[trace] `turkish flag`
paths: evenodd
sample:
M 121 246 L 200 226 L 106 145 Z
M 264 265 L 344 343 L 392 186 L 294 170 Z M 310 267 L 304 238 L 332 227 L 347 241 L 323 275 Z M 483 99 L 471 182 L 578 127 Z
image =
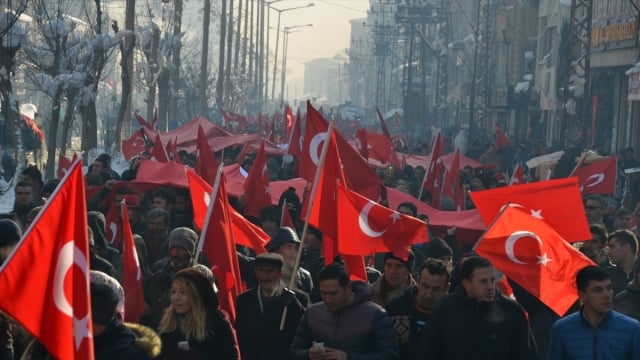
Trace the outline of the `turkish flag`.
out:
M 497 151 L 505 147 L 509 144 L 509 140 L 508 139 L 505 135 L 499 124 L 496 121 L 495 128 L 495 140 L 494 144 Z
M 169 162 L 169 159 L 161 140 L 159 135 L 157 135 L 151 152 L 151 159 L 160 162 L 164 163 Z
M 591 239 L 591 235 L 583 206 L 582 199 L 578 186 L 577 178 L 573 177 L 525 184 L 517 186 L 510 186 L 470 192 L 471 197 L 485 224 L 489 225 L 504 206 L 508 203 L 529 212 L 534 216 L 543 220 L 553 228 L 567 241 L 574 242 Z
M 130 160 L 132 158 L 142 153 L 146 150 L 146 143 L 143 129 L 139 129 L 128 139 L 122 141 L 122 151 L 124 156 L 126 160 Z
M 118 214 L 118 210 L 115 202 L 112 202 L 107 213 L 105 220 L 105 234 L 110 245 L 115 248 L 119 249 L 121 245 L 123 224 L 122 219 Z
M 568 243 L 546 222 L 517 207 L 507 206 L 475 246 L 475 251 L 492 262 L 495 267 L 562 317 L 578 298 L 575 282 L 576 273 L 587 265 L 596 265 L 589 259 Z
M 453 200 L 455 208 L 460 211 L 465 209 L 465 197 L 464 190 L 460 181 L 459 167 L 460 161 L 460 154 L 459 149 L 456 149 L 453 162 L 452 163 L 450 169 L 447 169 L 442 185 L 442 195 L 448 196 Z
M 229 212 L 230 207 L 226 190 L 225 178 L 221 173 L 218 189 L 214 189 L 212 199 L 209 205 L 201 235 L 198 244 L 198 248 L 206 257 L 213 266 L 213 270 L 219 289 L 220 307 L 228 313 L 232 322 L 235 322 L 235 297 L 244 290 L 241 280 L 236 250 L 236 243 L 233 236 L 232 224 Z
M 444 153 L 444 140 L 439 132 L 435 137 L 432 144 L 431 148 L 429 161 L 425 172 L 425 178 L 423 182 L 423 185 L 425 189 L 430 191 L 433 197 L 435 187 L 441 187 L 436 184 L 436 179 L 440 180 L 439 179 L 440 175 L 436 165 L 442 164 L 441 157 Z
M 616 177 L 617 171 L 617 164 L 615 156 L 607 159 L 594 162 L 586 166 L 577 168 L 573 176 L 578 176 L 581 191 L 583 195 L 592 194 L 614 194 L 615 192 Z
M 76 161 L 78 155 L 74 153 L 73 159 L 71 161 L 65 156 L 61 154 L 60 153 L 59 160 L 57 174 L 57 179 L 61 179 L 64 177 L 71 167 L 72 163 Z
M 264 141 L 261 141 L 261 144 L 250 170 L 244 185 L 245 206 L 244 210 L 245 214 L 258 218 L 260 217 L 260 211 L 265 207 L 271 205 L 271 195 L 269 185 L 269 175 L 267 169 Z
M 397 155 L 394 148 L 390 133 L 387 127 L 383 117 L 378 107 L 376 107 L 377 114 L 380 121 L 383 134 L 386 139 L 387 157 L 386 161 L 393 165 L 397 172 L 403 169 L 402 168 Z
M 391 252 L 399 258 L 407 259 L 411 244 L 428 242 L 427 227 L 426 223 L 418 219 L 404 215 L 374 202 L 360 195 L 345 188 L 343 184 L 337 184 L 337 216 L 339 249 L 341 253 L 355 255 L 367 255 L 379 252 Z
M 135 116 L 135 118 L 140 126 L 143 127 L 151 129 L 153 129 L 152 125 L 148 123 L 146 119 L 143 118 L 140 114 L 136 113 Z
M 523 184 L 524 184 L 524 179 L 523 170 L 521 162 L 518 162 L 515 169 L 513 174 L 512 175 L 508 184 L 508 186 Z
M 336 134 L 336 142 L 340 157 L 341 162 L 345 171 L 344 175 L 348 188 L 361 194 L 371 199 L 377 200 L 380 194 L 381 180 L 371 169 L 368 164 L 344 138 L 340 134 Z M 311 182 L 314 180 L 315 174 L 317 167 L 323 142 L 327 137 L 328 123 L 316 109 L 307 101 L 307 120 L 300 166 L 300 176 Z
M 290 228 L 295 230 L 296 228 L 294 223 L 291 217 L 291 215 L 286 205 L 287 204 L 286 199 L 283 203 L 281 213 L 281 221 L 280 226 L 283 227 L 290 227 Z
M 291 107 L 287 104 L 285 106 L 285 139 L 290 139 L 290 137 L 292 133 L 294 124 L 295 124 L 295 118 L 292 111 Z
M 178 151 L 176 145 L 177 141 L 177 137 L 175 141 L 169 140 L 166 147 L 166 153 L 170 156 L 171 160 L 178 164 L 182 164 L 182 162 L 179 156 Z
M 217 169 L 220 163 L 215 158 L 212 153 L 203 129 L 199 125 L 198 130 L 196 152 L 196 159 L 194 168 L 196 173 L 202 177 L 209 185 L 213 185 L 215 180 Z
M 301 119 L 300 110 L 298 109 L 296 117 L 289 140 L 289 144 L 287 149 L 287 153 L 299 159 L 302 153 L 303 143 L 301 127 Z
M 260 228 L 252 223 L 244 217 L 231 206 L 229 212 L 232 224 L 232 231 L 234 239 L 238 245 L 246 246 L 252 249 L 258 254 L 266 252 L 264 247 L 271 237 Z M 198 229 L 202 229 L 207 215 L 212 190 L 211 186 L 192 170 L 188 168 L 187 172 L 189 183 L 189 187 L 194 215 L 194 223 Z
M 355 142 L 356 148 L 361 156 L 366 159 L 370 158 L 369 157 L 368 148 L 368 140 L 366 130 L 363 128 L 359 128 L 356 130 L 355 137 Z
M 18 322 L 41 343 L 55 359 L 93 359 L 92 324 L 90 310 L 88 226 L 85 193 L 81 162 L 77 160 L 51 196 L 4 264 L 0 268 L 0 287 L 4 296 L 0 296 L 0 308 Z
M 142 282 L 143 282 L 142 273 L 140 266 L 132 231 L 129 221 L 128 211 L 125 198 L 120 205 L 121 215 L 122 213 L 123 235 L 122 270 L 122 284 L 125 300 L 125 321 L 137 323 L 140 319 L 144 312 L 145 307 Z
M 383 163 L 389 163 L 393 165 L 396 169 L 399 169 L 400 164 L 396 154 L 393 149 L 393 145 L 390 139 L 386 135 L 367 132 L 366 135 L 369 157 L 378 160 Z M 393 157 L 396 159 L 394 164 Z

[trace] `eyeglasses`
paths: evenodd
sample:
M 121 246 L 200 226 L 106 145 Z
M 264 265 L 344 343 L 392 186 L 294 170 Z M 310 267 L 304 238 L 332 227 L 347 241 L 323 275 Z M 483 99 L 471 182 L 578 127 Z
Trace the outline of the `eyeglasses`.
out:
M 585 206 L 585 209 L 588 210 L 592 210 L 601 209 L 601 207 L 595 206 Z

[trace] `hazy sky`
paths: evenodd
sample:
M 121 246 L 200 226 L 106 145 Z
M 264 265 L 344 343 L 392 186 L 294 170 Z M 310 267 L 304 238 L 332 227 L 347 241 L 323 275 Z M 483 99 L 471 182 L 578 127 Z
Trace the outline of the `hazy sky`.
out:
M 302 94 L 302 82 L 304 75 L 304 63 L 317 58 L 330 58 L 339 53 L 344 55 L 344 50 L 349 47 L 350 35 L 350 19 L 365 18 L 369 4 L 369 0 L 284 0 L 270 5 L 275 8 L 284 9 L 314 3 L 312 7 L 282 12 L 281 19 L 281 30 L 286 26 L 292 26 L 303 25 L 311 23 L 314 27 L 302 28 L 297 32 L 293 31 L 289 34 L 287 64 L 288 71 L 286 81 L 289 87 L 288 91 L 289 97 Z M 274 51 L 276 31 L 272 28 L 269 40 L 270 51 Z M 272 10 L 270 17 L 270 26 L 276 28 L 278 12 Z M 282 43 L 281 41 L 278 56 L 280 62 L 282 58 Z M 271 81 L 272 69 L 269 75 L 269 81 Z M 279 95 L 279 88 L 275 91 Z M 280 75 L 280 70 L 278 70 L 278 78 Z M 281 32 L 280 41 L 283 37 Z

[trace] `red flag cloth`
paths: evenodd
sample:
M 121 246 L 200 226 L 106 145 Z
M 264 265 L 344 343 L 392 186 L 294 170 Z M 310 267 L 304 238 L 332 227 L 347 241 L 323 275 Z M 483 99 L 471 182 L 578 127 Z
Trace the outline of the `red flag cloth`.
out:
M 232 224 L 229 212 L 229 206 L 224 176 L 221 176 L 217 193 L 210 204 L 198 246 L 212 265 L 214 274 L 219 288 L 220 307 L 228 313 L 233 324 L 236 318 L 235 303 L 235 297 L 243 291 L 236 250 L 236 244 L 233 237 Z
M 585 266 L 594 265 L 592 261 L 568 243 L 547 223 L 514 206 L 508 206 L 499 216 L 475 247 L 475 251 L 482 256 L 490 260 L 496 268 L 556 312 L 559 316 L 563 316 L 578 298 L 575 282 L 576 273 Z
M 496 150 L 499 150 L 505 147 L 509 144 L 509 140 L 508 139 L 505 135 L 499 124 L 496 121 L 495 128 L 495 143 L 494 143 Z
M 89 252 L 86 202 L 81 162 L 77 160 L 72 166 L 69 172 L 54 192 L 9 257 L 0 268 L 0 287 L 4 296 L 0 296 L 0 308 L 18 322 L 41 343 L 55 359 L 93 359 L 92 324 L 90 310 L 89 275 Z
M 295 122 L 295 118 L 292 111 L 291 107 L 287 104 L 285 106 L 285 140 L 289 140 L 291 136 Z
M 61 154 L 60 153 L 59 160 L 57 174 L 57 179 L 62 179 L 69 170 L 71 168 L 72 162 L 65 156 Z M 74 153 L 74 161 L 75 159 L 76 155 Z
M 573 177 L 525 184 L 517 186 L 503 187 L 493 189 L 471 192 L 470 195 L 485 224 L 489 225 L 505 204 L 510 203 L 514 206 L 521 207 L 532 215 L 542 219 L 553 228 L 567 241 L 574 242 L 591 239 L 591 235 L 583 206 L 582 199 L 578 186 L 577 178 Z
M 386 144 L 388 156 L 386 160 L 387 161 L 394 166 L 397 171 L 401 171 L 402 169 L 400 162 L 394 148 L 390 133 L 386 125 L 383 117 L 378 107 L 375 107 L 380 121 L 383 134 L 387 141 Z
M 282 205 L 281 220 L 280 226 L 283 227 L 288 227 L 292 229 L 296 229 L 295 225 L 291 217 L 291 215 L 286 205 L 286 199 Z
M 145 307 L 143 291 L 143 279 L 132 231 L 129 221 L 128 211 L 125 198 L 123 199 L 120 206 L 122 216 L 123 232 L 122 272 L 122 284 L 125 300 L 125 321 L 137 323 L 140 319 L 144 312 Z
M 143 118 L 140 114 L 136 113 L 135 116 L 136 119 L 138 123 L 141 127 L 149 128 L 150 129 L 154 129 L 151 124 L 148 123 L 146 119 Z
M 516 166 L 508 184 L 508 186 L 523 184 L 524 184 L 524 178 L 522 165 L 519 161 Z
M 287 152 L 290 155 L 298 158 L 299 159 L 302 153 L 303 143 L 301 127 L 301 117 L 299 109 L 298 109 L 295 121 L 293 127 L 291 135 L 289 139 L 289 144 Z
M 258 254 L 266 252 L 264 247 L 271 237 L 260 228 L 252 223 L 231 207 L 229 211 L 231 219 L 233 236 L 236 244 L 246 246 L 252 249 Z M 211 186 L 192 170 L 188 168 L 187 173 L 194 217 L 194 223 L 198 230 L 202 229 L 206 218 L 212 190 Z
M 404 215 L 374 202 L 360 195 L 345 188 L 343 184 L 337 184 L 337 216 L 339 249 L 341 253 L 355 255 L 367 255 L 378 252 L 391 252 L 399 258 L 407 259 L 411 244 L 428 242 L 427 225 L 419 219 Z
M 260 211 L 265 207 L 271 205 L 271 195 L 269 185 L 269 175 L 267 169 L 264 141 L 262 141 L 259 149 L 250 170 L 244 185 L 245 197 L 245 202 L 244 213 L 259 219 L 260 216 Z
M 23 118 L 25 123 L 33 132 L 38 138 L 40 142 L 44 141 L 44 135 L 42 131 L 35 121 L 29 117 L 23 114 Z
M 381 180 L 371 169 L 368 164 L 344 138 L 336 133 L 336 141 L 344 171 L 347 187 L 371 199 L 377 200 L 380 194 Z M 300 164 L 300 176 L 311 182 L 314 178 L 323 142 L 327 138 L 326 133 L 328 129 L 328 123 L 316 109 L 307 101 L 307 121 L 305 133 L 303 151 Z
M 586 166 L 577 168 L 574 174 L 579 180 L 580 190 L 583 195 L 592 194 L 608 194 L 612 195 L 615 193 L 615 189 L 617 169 L 617 164 L 615 156 L 607 159 L 594 162 Z
M 423 185 L 425 189 L 429 190 L 433 197 L 434 191 L 434 187 L 440 184 L 436 184 L 436 179 L 439 179 L 439 172 L 436 165 L 443 163 L 440 161 L 440 157 L 444 155 L 444 140 L 439 132 L 435 137 L 432 144 L 431 148 L 429 161 L 425 170 L 425 177 Z
M 110 245 L 111 246 L 117 249 L 120 249 L 121 245 L 123 224 L 122 219 L 118 214 L 118 209 L 115 202 L 110 205 L 109 210 L 105 219 L 105 234 Z
M 198 127 L 196 155 L 196 159 L 194 168 L 196 173 L 202 177 L 209 185 L 213 185 L 216 175 L 216 173 L 219 163 L 215 158 L 212 153 L 203 130 L 202 127 Z
M 155 140 L 151 154 L 151 159 L 159 162 L 163 162 L 164 163 L 169 162 L 169 159 L 161 140 L 159 135 L 157 135 Z
M 370 158 L 369 157 L 368 150 L 368 142 L 366 130 L 363 128 L 358 128 L 356 131 L 355 138 L 355 142 L 356 148 L 361 156 L 366 159 Z
M 166 151 L 167 155 L 171 158 L 171 160 L 177 163 L 178 164 L 182 164 L 182 162 L 179 156 L 178 151 L 176 146 L 176 142 L 169 140 L 166 147 Z
M 132 158 L 140 154 L 146 150 L 146 143 L 144 134 L 143 129 L 139 129 L 128 139 L 122 141 L 122 151 L 124 156 L 126 160 L 130 160 Z
M 465 209 L 465 197 L 464 190 L 460 181 L 459 167 L 460 159 L 460 154 L 459 149 L 456 149 L 454 159 L 451 165 L 450 169 L 447 170 L 442 185 L 442 195 L 448 196 L 453 200 L 455 208 L 460 211 Z

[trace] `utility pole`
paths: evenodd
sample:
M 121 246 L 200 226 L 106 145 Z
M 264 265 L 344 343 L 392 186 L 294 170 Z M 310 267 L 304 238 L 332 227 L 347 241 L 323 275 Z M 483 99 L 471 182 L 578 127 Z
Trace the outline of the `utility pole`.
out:
M 243 36 L 242 57 L 241 68 L 241 72 L 243 75 L 247 74 L 246 70 L 247 64 L 247 55 L 249 35 L 248 31 L 249 15 L 249 0 L 245 0 L 244 26 Z
M 240 47 L 242 36 L 241 38 L 242 8 L 242 0 L 238 0 L 238 12 L 236 32 L 235 54 L 234 55 L 234 70 L 238 71 L 239 63 Z
M 231 83 L 232 59 L 233 41 L 233 14 L 234 0 L 228 0 L 229 2 L 228 12 L 227 19 L 228 24 L 227 35 L 227 45 L 226 43 L 227 58 L 225 72 L 225 81 L 224 102 L 225 108 L 230 109 L 230 98 L 232 86 Z
M 479 0 L 477 10 L 477 19 L 474 32 L 474 58 L 472 80 L 471 87 L 469 119 L 469 128 L 470 134 L 479 134 L 479 131 L 488 129 L 488 124 L 486 124 L 489 95 L 488 82 L 489 64 L 489 60 L 490 56 L 489 49 L 493 40 L 494 19 L 493 15 L 494 13 L 495 5 L 491 4 L 491 0 Z
M 174 41 L 173 46 L 172 58 L 173 68 L 171 72 L 171 87 L 174 95 L 170 97 L 169 115 L 167 121 L 173 120 L 178 121 L 178 104 L 179 96 L 178 96 L 180 85 L 180 71 L 181 61 L 180 57 L 181 51 L 181 41 Z M 183 0 L 174 0 L 174 7 L 173 30 L 174 39 L 180 37 L 183 8 Z M 168 124 L 167 124 L 158 123 L 158 131 L 168 131 Z
M 208 72 L 209 33 L 211 9 L 211 0 L 204 0 L 203 32 L 202 39 L 202 43 L 199 85 L 199 114 L 207 118 L 208 118 L 207 86 Z
M 227 0 L 221 0 L 221 15 L 220 27 L 219 50 L 219 66 L 217 75 L 216 92 L 216 107 L 218 111 L 224 107 L 223 101 L 224 97 L 224 84 L 225 62 L 225 43 L 227 23 Z

